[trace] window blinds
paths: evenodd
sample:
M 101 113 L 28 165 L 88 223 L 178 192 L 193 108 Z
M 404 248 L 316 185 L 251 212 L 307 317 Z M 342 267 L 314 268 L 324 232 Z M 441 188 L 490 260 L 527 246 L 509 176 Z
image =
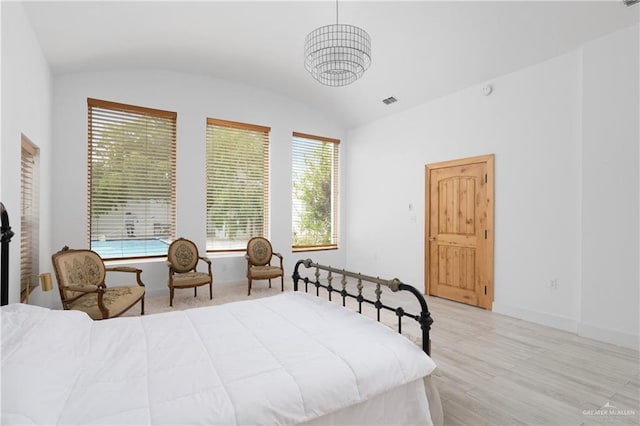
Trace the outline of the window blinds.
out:
M 326 249 L 337 248 L 338 242 L 338 199 L 339 177 L 339 140 L 294 132 L 292 144 L 292 247 L 294 251 L 301 251 L 311 249 Z
M 90 247 L 104 258 L 128 258 L 166 255 L 168 244 L 175 236 L 175 217 L 176 205 L 175 198 L 176 150 L 176 113 L 88 98 L 88 193 L 89 236 Z
M 206 222 L 208 251 L 224 251 L 245 250 L 248 240 L 255 236 L 268 237 L 269 163 L 269 136 L 270 128 L 255 125 L 208 118 L 206 139 L 207 151 L 207 215 Z
M 22 147 L 21 152 L 21 221 L 20 246 L 21 303 L 27 301 L 30 293 L 38 284 L 39 258 L 39 150 L 23 134 L 21 142 Z

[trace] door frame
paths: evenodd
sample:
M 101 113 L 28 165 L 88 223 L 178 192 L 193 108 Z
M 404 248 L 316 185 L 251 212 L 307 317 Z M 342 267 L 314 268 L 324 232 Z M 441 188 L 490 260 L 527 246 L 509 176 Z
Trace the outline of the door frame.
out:
M 494 298 L 494 210 L 495 176 L 494 172 L 495 154 L 484 155 L 433 163 L 425 164 L 425 217 L 424 240 L 425 253 L 424 264 L 424 291 L 426 295 L 430 295 L 430 276 L 429 272 L 430 246 L 429 242 L 430 226 L 430 180 L 431 182 L 430 172 L 433 170 L 452 167 L 457 167 L 480 163 L 486 163 L 486 176 L 487 212 L 486 229 L 487 233 L 486 252 L 482 255 L 487 256 L 486 263 L 486 272 L 487 276 L 484 278 L 487 289 L 487 293 L 488 305 L 484 308 L 491 311 Z

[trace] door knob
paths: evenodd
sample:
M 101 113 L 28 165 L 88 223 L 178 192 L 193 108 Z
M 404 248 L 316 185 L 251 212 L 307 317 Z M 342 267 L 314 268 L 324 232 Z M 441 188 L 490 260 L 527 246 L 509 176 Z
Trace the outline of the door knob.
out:
M 433 236 L 429 236 L 429 241 L 435 241 L 436 239 L 437 238 Z

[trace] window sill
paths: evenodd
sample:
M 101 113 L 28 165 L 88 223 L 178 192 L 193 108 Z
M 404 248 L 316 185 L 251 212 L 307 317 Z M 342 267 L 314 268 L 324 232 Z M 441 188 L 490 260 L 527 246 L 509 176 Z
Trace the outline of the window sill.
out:
M 103 259 L 105 266 L 127 265 L 156 263 L 160 262 L 162 263 L 166 262 L 167 258 L 166 256 L 156 256 L 152 257 L 129 258 L 115 259 Z
M 244 250 L 242 251 L 231 251 L 223 252 L 225 251 L 217 252 L 208 252 L 207 251 L 206 256 L 211 259 L 217 259 L 240 258 L 244 258 L 246 251 Z
M 292 247 L 292 252 L 295 253 L 306 252 L 319 251 L 338 250 L 338 246 L 336 245 L 328 245 L 324 246 L 302 247 Z

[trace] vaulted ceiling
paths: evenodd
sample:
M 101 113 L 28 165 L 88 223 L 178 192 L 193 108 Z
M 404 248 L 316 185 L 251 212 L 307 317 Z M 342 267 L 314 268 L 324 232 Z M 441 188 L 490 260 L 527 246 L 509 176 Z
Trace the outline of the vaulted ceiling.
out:
M 90 71 L 156 69 L 206 74 L 216 78 L 230 80 L 276 92 L 314 107 L 347 128 L 362 124 L 571 51 L 588 41 L 639 22 L 640 5 L 626 7 L 621 0 L 599 1 L 501 1 L 497 2 L 373 1 L 345 1 L 339 3 L 339 21 L 365 28 L 372 37 L 372 66 L 358 82 L 346 87 L 326 87 L 315 81 L 303 68 L 303 39 L 314 28 L 336 22 L 336 4 L 332 1 L 245 2 L 128 1 L 25 2 L 25 8 L 53 74 Z M 400 102 L 387 106 L 381 102 L 394 95 Z

